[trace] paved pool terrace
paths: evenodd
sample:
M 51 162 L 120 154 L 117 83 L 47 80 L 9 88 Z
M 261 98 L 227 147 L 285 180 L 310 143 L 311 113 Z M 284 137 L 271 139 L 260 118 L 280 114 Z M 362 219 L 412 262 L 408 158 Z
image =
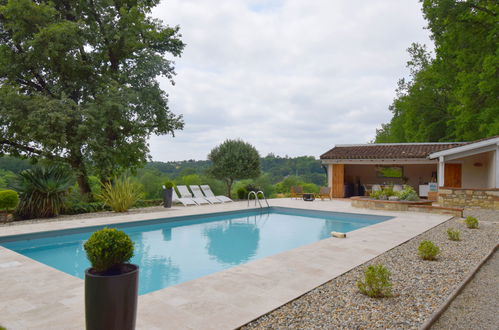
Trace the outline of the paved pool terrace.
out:
M 171 328 L 194 329 L 234 329 L 294 299 L 324 283 L 451 218 L 447 215 L 405 212 L 392 212 L 352 208 L 348 200 L 318 200 L 311 202 L 287 199 L 271 199 L 270 206 L 340 212 L 370 214 L 394 217 L 389 220 L 350 232 L 346 239 L 330 238 L 177 285 L 139 296 L 137 316 L 137 329 L 160 329 Z M 81 329 L 85 328 L 84 315 L 84 281 L 38 262 L 0 246 L 0 324 L 9 329 Z M 171 217 L 248 209 L 247 202 L 236 202 L 224 204 L 185 207 L 179 206 L 153 213 L 133 214 L 121 214 L 111 217 L 80 219 L 0 227 L 0 237 L 48 231 Z

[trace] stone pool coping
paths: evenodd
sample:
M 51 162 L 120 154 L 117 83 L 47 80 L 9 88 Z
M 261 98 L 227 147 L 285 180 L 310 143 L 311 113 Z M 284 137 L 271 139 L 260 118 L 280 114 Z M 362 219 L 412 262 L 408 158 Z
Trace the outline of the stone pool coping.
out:
M 238 327 L 298 297 L 306 292 L 449 219 L 449 215 L 406 212 L 391 212 L 353 208 L 348 200 L 319 201 L 310 202 L 286 199 L 269 200 L 271 206 L 277 206 L 317 210 L 394 216 L 393 219 L 350 232 L 346 239 L 330 238 L 177 285 L 140 296 L 137 319 L 137 329 L 187 328 L 206 329 L 230 329 Z M 0 246 L 0 271 L 2 298 L 0 302 L 1 324 L 9 329 L 26 328 L 79 329 L 84 328 L 83 281 L 4 248 Z M 110 224 L 169 217 L 248 209 L 246 201 L 228 204 L 193 207 L 177 207 L 161 212 L 100 218 L 81 219 L 1 227 L 1 236 Z

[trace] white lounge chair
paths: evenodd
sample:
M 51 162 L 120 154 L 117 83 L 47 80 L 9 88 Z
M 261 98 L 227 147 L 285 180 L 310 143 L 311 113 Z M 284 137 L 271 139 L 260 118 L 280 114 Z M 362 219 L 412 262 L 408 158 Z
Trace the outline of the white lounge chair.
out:
M 206 200 L 212 204 L 221 203 L 223 202 L 219 199 L 215 197 L 212 197 L 204 196 L 202 191 L 199 186 L 195 185 L 193 185 L 189 186 L 190 189 L 196 198 L 202 198 Z
M 196 202 L 196 203 L 200 205 L 203 204 L 209 204 L 211 203 L 207 200 L 203 198 L 193 197 L 191 193 L 189 191 L 187 187 L 188 186 L 182 185 L 178 186 L 177 187 L 177 188 L 182 198 L 189 198 Z
M 233 202 L 233 200 L 228 197 L 221 195 L 215 196 L 210 187 L 208 186 L 210 185 L 201 185 L 200 187 L 206 197 L 215 197 L 224 203 L 227 202 Z
M 190 198 L 183 198 L 179 197 L 175 189 L 173 187 L 172 202 L 177 203 L 181 203 L 185 206 L 190 205 L 198 205 L 195 201 Z

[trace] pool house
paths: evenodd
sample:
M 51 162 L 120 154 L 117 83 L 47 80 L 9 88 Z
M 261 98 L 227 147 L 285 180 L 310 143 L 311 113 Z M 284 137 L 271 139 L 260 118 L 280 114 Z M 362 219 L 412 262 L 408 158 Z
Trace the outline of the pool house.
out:
M 406 184 L 412 186 L 421 197 L 436 201 L 443 206 L 479 206 L 489 208 L 499 209 L 499 136 L 471 142 L 418 143 L 360 144 L 337 145 L 320 156 L 322 164 L 328 168 L 328 184 L 332 192 L 332 197 L 341 198 L 368 195 L 373 185 Z

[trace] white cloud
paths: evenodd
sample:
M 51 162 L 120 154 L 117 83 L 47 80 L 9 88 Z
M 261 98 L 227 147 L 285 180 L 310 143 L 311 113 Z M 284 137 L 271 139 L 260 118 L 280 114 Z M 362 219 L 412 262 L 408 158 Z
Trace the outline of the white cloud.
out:
M 412 42 L 430 43 L 418 1 L 381 0 L 377 1 L 306 0 L 167 0 L 154 9 L 153 15 L 170 25 L 179 25 L 186 47 L 180 59 L 176 59 L 177 68 L 176 85 L 171 87 L 166 79 L 160 79 L 161 85 L 170 95 L 170 108 L 175 113 L 184 115 L 186 125 L 183 131 L 178 131 L 175 138 L 168 136 L 152 137 L 150 141 L 153 160 L 205 159 L 211 149 L 228 138 L 240 138 L 251 143 L 264 155 L 271 152 L 280 155 L 312 155 L 317 157 L 337 143 L 363 143 L 373 139 L 377 127 L 390 119 L 389 105 L 394 97 L 397 80 L 407 74 L 404 63 L 409 59 L 406 50 Z

